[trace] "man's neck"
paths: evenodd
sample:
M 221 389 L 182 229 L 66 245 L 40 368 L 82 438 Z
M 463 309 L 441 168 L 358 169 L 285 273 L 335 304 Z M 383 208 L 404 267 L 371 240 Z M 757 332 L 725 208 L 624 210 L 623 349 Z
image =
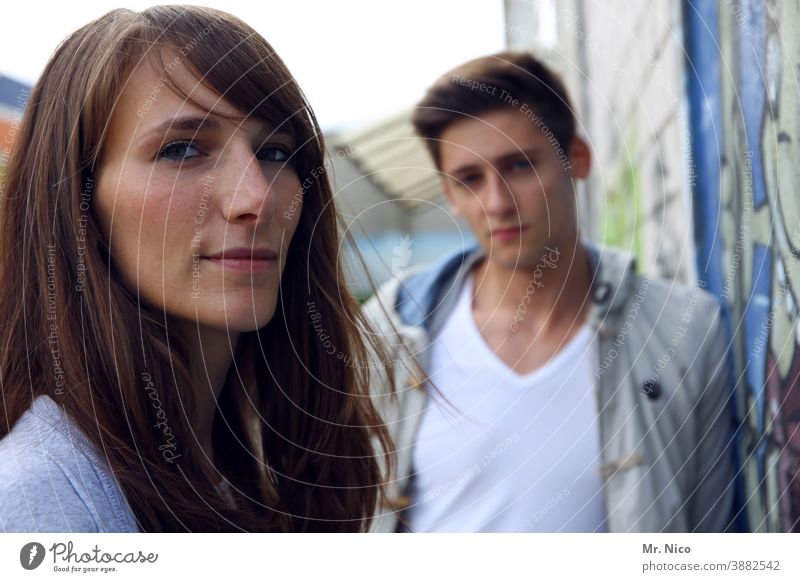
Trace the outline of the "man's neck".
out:
M 589 271 L 587 249 L 577 240 L 574 244 L 546 247 L 535 264 L 511 268 L 488 259 L 476 266 L 471 274 L 474 282 L 473 311 L 477 319 L 503 321 L 512 333 L 528 331 L 540 336 L 559 329 L 574 329 L 576 324 L 582 324 L 590 306 L 591 277 Z

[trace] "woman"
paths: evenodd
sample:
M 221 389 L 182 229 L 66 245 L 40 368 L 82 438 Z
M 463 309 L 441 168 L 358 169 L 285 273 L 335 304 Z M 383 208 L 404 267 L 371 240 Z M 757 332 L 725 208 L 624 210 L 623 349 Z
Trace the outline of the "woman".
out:
M 342 278 L 337 259 L 338 233 L 330 186 L 323 172 L 323 142 L 316 120 L 290 73 L 268 43 L 241 20 L 213 9 L 162 5 L 143 11 L 115 10 L 75 32 L 60 45 L 32 93 L 6 175 L 2 210 L 0 284 L 0 386 L 3 410 L 0 433 L 0 525 L 8 531 L 364 531 L 378 502 L 381 471 L 371 445 L 388 443 L 367 397 L 366 366 L 341 364 L 367 360 L 353 300 L 330 286 Z M 318 336 L 320 324 L 326 329 L 325 346 Z

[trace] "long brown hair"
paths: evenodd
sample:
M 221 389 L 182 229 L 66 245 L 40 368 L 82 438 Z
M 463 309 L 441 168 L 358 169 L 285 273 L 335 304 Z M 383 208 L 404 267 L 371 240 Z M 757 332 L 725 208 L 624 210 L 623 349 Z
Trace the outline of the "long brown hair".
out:
M 366 528 L 380 498 L 381 464 L 373 452 L 373 443 L 389 451 L 388 437 L 368 397 L 368 378 L 367 351 L 359 326 L 365 325 L 350 294 L 331 284 L 343 280 L 337 254 L 339 233 L 331 188 L 324 172 L 324 144 L 316 119 L 291 75 L 269 44 L 248 25 L 224 12 L 191 6 L 158 6 L 138 13 L 120 8 L 72 33 L 58 48 L 32 92 L 7 170 L 0 215 L 0 384 L 3 405 L 0 436 L 6 435 L 37 395 L 48 395 L 61 405 L 109 463 L 143 531 L 360 531 Z M 207 476 L 191 447 L 194 406 L 188 349 L 165 313 L 144 304 L 116 273 L 91 208 L 94 168 L 102 159 L 106 127 L 129 74 L 145 57 L 160 67 L 174 91 L 160 48 L 171 48 L 210 87 L 239 109 L 265 121 L 288 123 L 298 145 L 293 164 L 304 187 L 303 206 L 282 279 L 276 314 L 264 328 L 240 336 L 232 367 L 218 401 L 213 431 L 217 476 Z M 162 433 L 155 426 L 168 421 L 174 440 L 170 463 L 164 460 Z M 224 477 L 234 488 L 235 508 L 228 505 L 214 483 Z M 325 341 L 320 341 L 318 323 L 324 321 Z

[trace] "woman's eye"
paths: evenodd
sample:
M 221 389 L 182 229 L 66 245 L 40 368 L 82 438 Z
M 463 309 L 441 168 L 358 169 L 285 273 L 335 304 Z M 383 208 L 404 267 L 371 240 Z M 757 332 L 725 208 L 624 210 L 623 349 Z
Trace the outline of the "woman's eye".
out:
M 173 161 L 186 161 L 198 157 L 200 154 L 199 149 L 190 141 L 177 141 L 167 145 L 159 151 L 158 157 L 161 158 Z
M 282 163 L 288 161 L 291 154 L 288 148 L 281 146 L 267 146 L 259 149 L 257 156 L 259 160 L 267 162 L 278 163 Z

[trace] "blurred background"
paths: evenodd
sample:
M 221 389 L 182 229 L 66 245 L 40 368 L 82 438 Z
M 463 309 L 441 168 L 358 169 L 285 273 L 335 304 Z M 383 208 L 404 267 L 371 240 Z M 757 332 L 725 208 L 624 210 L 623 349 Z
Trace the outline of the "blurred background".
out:
M 737 385 L 736 412 L 747 428 L 742 435 L 745 488 L 740 493 L 754 531 L 800 531 L 800 329 L 797 324 L 800 247 L 800 158 L 794 142 L 799 140 L 800 6 L 796 0 L 407 0 L 403 2 L 209 0 L 201 3 L 238 15 L 264 35 L 290 67 L 318 115 L 327 140 L 337 202 L 370 276 L 379 284 L 404 269 L 430 261 L 472 239 L 446 209 L 435 170 L 408 123 L 412 107 L 438 75 L 469 59 L 508 48 L 533 50 L 563 73 L 594 156 L 594 171 L 578 192 L 584 236 L 635 253 L 639 271 L 705 287 L 720 299 L 730 334 Z M 79 26 L 115 7 L 144 8 L 153 2 L 124 1 L 91 3 L 19 2 L 4 6 L 0 51 L 0 171 L 11 149 L 31 86 L 59 41 Z M 350 286 L 362 299 L 373 292 L 361 267 L 349 260 Z

